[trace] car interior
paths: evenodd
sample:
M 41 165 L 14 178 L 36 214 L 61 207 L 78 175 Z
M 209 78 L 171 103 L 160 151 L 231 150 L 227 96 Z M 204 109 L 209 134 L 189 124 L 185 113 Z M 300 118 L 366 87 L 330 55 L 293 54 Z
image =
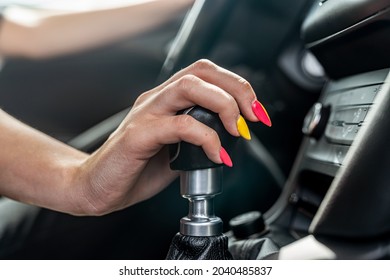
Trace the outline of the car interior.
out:
M 102 144 L 120 123 L 139 94 L 161 83 L 177 71 L 204 57 L 240 75 L 250 82 L 259 99 L 266 107 L 272 121 L 272 127 L 248 122 L 252 137 L 250 141 L 239 139 L 231 155 L 235 167 L 223 167 L 223 192 L 215 197 L 215 214 L 223 220 L 223 231 L 229 240 L 229 250 L 234 259 L 390 259 L 390 89 L 389 84 L 390 50 L 390 0 L 290 0 L 196 0 L 190 9 L 179 14 L 158 28 L 108 46 L 75 54 L 42 60 L 11 58 L 5 61 L 0 72 L 0 102 L 2 109 L 28 124 L 78 149 L 91 153 Z M 179 220 L 188 213 L 188 202 L 180 196 L 180 179 L 176 181 L 157 196 L 126 209 L 100 217 L 78 217 L 30 206 L 23 226 L 16 222 L 0 234 L 0 242 L 11 242 L 20 231 L 35 232 L 11 252 L 0 257 L 12 259 L 165 259 L 173 237 L 179 230 Z M 12 202 L 3 197 L 0 201 L 0 212 L 12 214 Z

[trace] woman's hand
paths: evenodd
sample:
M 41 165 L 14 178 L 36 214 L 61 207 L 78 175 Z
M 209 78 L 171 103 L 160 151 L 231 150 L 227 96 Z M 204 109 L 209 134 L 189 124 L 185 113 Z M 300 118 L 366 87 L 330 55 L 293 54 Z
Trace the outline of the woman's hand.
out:
M 140 96 L 127 116 L 118 129 L 114 132 L 103 146 L 85 160 L 74 176 L 74 186 L 73 197 L 75 213 L 84 214 L 100 215 L 121 209 L 146 199 L 159 192 L 178 175 L 169 169 L 169 160 L 166 145 L 181 141 L 185 141 L 202 147 L 209 159 L 217 163 L 227 163 L 227 157 L 216 132 L 207 126 L 187 115 L 177 115 L 177 112 L 195 105 L 199 105 L 217 113 L 228 132 L 234 136 L 242 136 L 246 139 L 250 139 L 249 131 L 241 114 L 248 120 L 255 122 L 260 120 L 267 125 L 271 125 L 269 118 L 264 108 L 256 99 L 256 95 L 248 82 L 239 76 L 206 60 L 200 60 L 171 77 L 168 81 Z
M 250 139 L 249 131 L 243 116 L 250 121 L 261 121 L 267 125 L 271 125 L 268 115 L 256 97 L 249 83 L 237 75 L 206 60 L 201 60 L 179 72 L 161 85 L 141 95 L 121 125 L 95 153 L 88 155 L 72 148 L 46 135 L 23 124 L 0 110 L 0 185 L 0 194 L 19 201 L 76 215 L 101 215 L 124 208 L 153 196 L 165 187 L 177 176 L 176 172 L 170 170 L 166 145 L 181 141 L 185 141 L 202 147 L 209 159 L 217 163 L 231 164 L 230 157 L 223 148 L 216 132 L 209 127 L 186 115 L 176 115 L 180 111 L 196 104 L 218 113 L 226 129 L 230 134 Z

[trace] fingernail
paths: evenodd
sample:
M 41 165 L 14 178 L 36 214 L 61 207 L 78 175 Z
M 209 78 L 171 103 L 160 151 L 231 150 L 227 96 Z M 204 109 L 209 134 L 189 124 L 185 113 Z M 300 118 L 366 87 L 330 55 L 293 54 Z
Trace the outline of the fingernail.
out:
M 226 166 L 230 167 L 234 166 L 233 165 L 232 161 L 230 157 L 226 151 L 223 147 L 221 147 L 220 152 L 220 158 L 221 160 Z
M 240 116 L 237 121 L 237 128 L 239 133 L 243 138 L 247 140 L 251 140 L 251 137 L 249 129 L 247 124 L 244 118 L 240 115 Z
M 255 100 L 252 104 L 252 109 L 257 118 L 263 123 L 268 126 L 271 127 L 272 125 L 271 121 L 267 112 L 263 105 L 257 100 Z

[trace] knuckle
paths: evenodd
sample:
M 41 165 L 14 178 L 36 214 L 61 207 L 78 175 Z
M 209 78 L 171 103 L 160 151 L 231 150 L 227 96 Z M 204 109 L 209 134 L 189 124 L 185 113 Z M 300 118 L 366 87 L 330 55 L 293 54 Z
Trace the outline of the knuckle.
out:
M 220 139 L 218 133 L 214 130 L 210 128 L 205 132 L 204 137 L 200 138 L 202 139 L 202 142 L 198 144 L 201 146 L 202 146 L 205 151 L 205 152 L 209 154 L 209 156 L 217 157 L 218 150 L 218 148 L 221 144 Z
M 135 102 L 135 104 L 141 103 L 144 102 L 147 97 L 146 93 L 142 93 L 142 94 L 138 96 Z
M 236 106 L 236 102 L 235 98 L 231 95 L 229 94 L 224 95 L 226 96 L 225 101 L 227 104 L 228 105 L 232 106 Z
M 234 110 L 236 113 L 240 111 L 239 110 L 238 105 L 236 100 L 232 95 L 228 94 L 225 94 L 226 98 L 224 98 L 224 103 L 226 104 L 222 105 L 226 108 L 230 108 L 232 109 L 228 111 Z
M 141 104 L 145 103 L 151 96 L 151 92 L 145 92 L 141 94 L 140 94 L 135 101 L 133 105 L 133 107 L 136 107 L 140 105 Z
M 188 115 L 179 115 L 173 119 L 173 125 L 177 130 L 180 134 L 187 134 L 188 131 L 193 124 L 194 122 L 194 118 Z
M 203 132 L 201 139 L 201 141 L 200 145 L 204 146 L 205 147 L 212 147 L 216 144 L 214 143 L 219 143 L 219 137 L 217 132 L 213 129 L 209 127 L 206 127 L 206 128 Z
M 209 136 L 211 141 L 215 142 L 219 142 L 219 137 L 218 133 L 215 130 L 210 128 L 209 131 Z
M 250 83 L 245 79 L 241 77 L 238 80 L 238 82 L 243 89 L 243 90 L 248 91 L 248 90 L 252 90 L 252 87 Z
M 214 63 L 207 59 L 200 59 L 193 64 L 193 68 L 196 70 L 202 71 L 203 70 L 211 70 L 216 68 L 216 65 Z
M 187 90 L 191 89 L 194 85 L 195 84 L 199 82 L 199 78 L 198 78 L 194 75 L 190 74 L 186 74 L 178 80 L 178 86 L 183 89 L 186 90 Z
M 178 134 L 181 139 L 187 139 L 187 140 L 191 138 L 193 142 L 192 143 L 196 145 L 210 145 L 213 143 L 218 143 L 219 139 L 218 133 L 213 129 L 207 126 L 203 126 L 198 124 L 196 119 L 189 115 L 178 115 L 173 120 L 173 125 Z

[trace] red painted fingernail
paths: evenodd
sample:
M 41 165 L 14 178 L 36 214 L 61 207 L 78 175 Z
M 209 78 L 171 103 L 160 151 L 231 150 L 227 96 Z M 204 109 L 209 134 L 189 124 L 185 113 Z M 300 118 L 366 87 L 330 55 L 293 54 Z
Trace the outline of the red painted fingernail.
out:
M 267 112 L 263 105 L 257 100 L 255 100 L 252 104 L 252 109 L 257 118 L 263 123 L 268 126 L 271 127 L 272 125 L 271 121 Z
M 234 166 L 233 165 L 232 161 L 229 155 L 223 147 L 221 147 L 220 152 L 220 157 L 221 161 L 227 166 L 230 167 Z

